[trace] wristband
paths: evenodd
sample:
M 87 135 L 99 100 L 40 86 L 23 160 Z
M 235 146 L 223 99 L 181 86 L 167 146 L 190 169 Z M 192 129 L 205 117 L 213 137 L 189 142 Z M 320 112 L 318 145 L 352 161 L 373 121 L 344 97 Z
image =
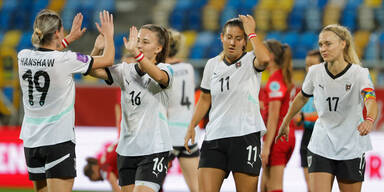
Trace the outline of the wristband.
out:
M 375 120 L 372 118 L 368 116 L 364 119 L 370 121 L 371 121 L 373 124 Z
M 255 33 L 250 33 L 248 36 L 249 39 L 253 38 L 257 36 Z
M 137 62 L 141 62 L 143 60 L 144 56 L 142 52 L 140 52 L 135 58 L 135 59 Z
M 67 48 L 69 44 L 67 40 L 64 38 L 61 43 L 63 44 L 61 45 L 65 48 Z

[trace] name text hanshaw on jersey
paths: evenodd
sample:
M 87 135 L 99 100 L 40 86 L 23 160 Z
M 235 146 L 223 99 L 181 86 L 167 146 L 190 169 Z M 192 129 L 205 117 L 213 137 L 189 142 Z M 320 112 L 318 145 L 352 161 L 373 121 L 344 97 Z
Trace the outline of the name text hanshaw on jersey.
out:
M 30 58 L 21 58 L 20 61 L 22 65 L 26 66 L 30 66 L 47 67 L 53 67 L 54 65 L 55 59 L 46 59 Z

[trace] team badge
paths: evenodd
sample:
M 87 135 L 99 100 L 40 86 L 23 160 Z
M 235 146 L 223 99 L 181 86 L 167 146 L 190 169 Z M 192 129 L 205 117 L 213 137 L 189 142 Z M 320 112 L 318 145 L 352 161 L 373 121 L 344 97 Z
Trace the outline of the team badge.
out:
M 241 61 L 240 61 L 235 64 L 236 68 L 242 67 L 241 66 Z
M 345 90 L 348 91 L 351 89 L 351 84 L 349 83 L 347 84 L 346 85 Z

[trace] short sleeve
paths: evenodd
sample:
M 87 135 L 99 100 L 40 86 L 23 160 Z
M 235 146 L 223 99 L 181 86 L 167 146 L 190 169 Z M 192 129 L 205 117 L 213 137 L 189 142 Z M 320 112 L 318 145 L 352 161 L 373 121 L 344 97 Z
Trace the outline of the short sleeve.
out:
M 316 74 L 312 71 L 314 71 L 314 67 L 310 67 L 303 83 L 301 92 L 302 92 L 303 95 L 307 97 L 312 97 L 313 95 L 314 88 L 313 83 L 314 74 Z
M 168 76 L 169 81 L 168 82 L 168 86 L 166 87 L 160 84 L 160 85 L 163 89 L 168 88 L 170 88 L 172 86 L 174 77 L 174 71 L 170 65 L 168 64 L 163 64 L 165 65 L 161 65 L 159 66 L 160 70 L 165 71 Z
M 89 73 L 92 68 L 93 63 L 93 59 L 91 56 L 82 54 L 77 52 L 68 51 L 66 52 L 65 53 L 65 57 L 67 60 L 66 64 L 67 66 L 69 65 L 72 70 L 71 72 L 72 74 L 79 73 L 86 75 Z
M 374 89 L 374 88 L 371 76 L 370 75 L 369 70 L 366 68 L 362 68 L 361 71 L 360 85 L 359 90 L 360 88 L 360 92 L 364 89 L 369 88 Z
M 210 92 L 211 88 L 210 86 L 211 82 L 212 75 L 213 71 L 213 64 L 212 60 L 209 60 L 206 65 L 204 69 L 203 75 L 200 87 L 203 92 Z
M 272 80 L 268 85 L 266 88 L 267 93 L 268 97 L 268 100 L 282 100 L 287 93 L 287 89 L 284 83 L 280 81 L 276 80 Z
M 124 63 L 119 63 L 121 64 L 116 64 L 110 67 L 106 68 L 105 69 L 107 73 L 108 77 L 108 80 L 106 80 L 106 83 L 110 85 L 115 84 L 120 86 L 120 88 L 123 84 L 124 78 L 123 79 L 124 69 Z

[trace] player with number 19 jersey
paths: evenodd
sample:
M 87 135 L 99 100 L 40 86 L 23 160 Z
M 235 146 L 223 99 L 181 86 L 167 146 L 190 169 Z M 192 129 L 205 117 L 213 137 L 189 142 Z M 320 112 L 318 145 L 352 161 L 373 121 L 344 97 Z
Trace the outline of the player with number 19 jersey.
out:
M 307 97 L 314 96 L 314 103 L 318 114 L 318 118 L 315 124 L 312 136 L 308 148 L 311 152 L 324 157 L 335 160 L 347 160 L 361 157 L 361 155 L 372 148 L 369 135 L 364 136 L 360 136 L 359 131 L 357 129 L 358 125 L 363 121 L 363 112 L 364 100 L 360 93 L 367 88 L 374 89 L 368 70 L 356 64 L 349 64 L 339 75 L 334 75 L 328 71 L 327 63 L 322 63 L 310 67 L 302 88 L 302 94 Z
M 121 89 L 121 106 L 122 110 L 121 131 L 118 146 L 116 150 L 119 155 L 124 156 L 141 156 L 164 152 L 172 150 L 171 138 L 168 127 L 167 115 L 168 97 L 170 88 L 173 82 L 173 71 L 169 64 L 159 63 L 157 67 L 166 72 L 169 78 L 169 83 L 168 87 L 164 87 L 151 78 L 148 74 L 142 72 L 137 63 L 128 64 L 124 62 L 113 66 L 106 69 L 109 78 L 106 82 L 109 84 L 116 83 Z
M 205 67 L 203 77 L 201 84 L 201 88 L 203 92 L 210 92 L 211 96 L 211 109 L 209 113 L 209 121 L 206 128 L 205 140 L 208 141 L 217 139 L 241 136 L 257 132 L 261 132 L 261 136 L 265 133 L 266 129 L 260 113 L 260 109 L 258 97 L 261 81 L 261 72 L 257 71 L 253 65 L 255 57 L 254 52 L 245 52 L 239 59 L 231 64 L 222 59 L 223 55 L 219 55 L 209 60 Z
M 24 49 L 18 53 L 18 65 L 19 79 L 23 97 L 24 109 L 24 117 L 20 137 L 24 143 L 24 147 L 32 148 L 41 146 L 52 145 L 68 141 L 75 141 L 74 125 L 75 119 L 74 103 L 75 101 L 75 83 L 73 77 L 74 73 L 82 73 L 86 75 L 92 67 L 93 61 L 92 57 L 69 51 L 63 52 L 40 48 L 36 50 Z
M 173 145 L 174 146 L 184 146 L 184 137 L 190 121 L 192 117 L 194 109 L 194 87 L 195 87 L 193 66 L 188 63 L 178 63 L 176 64 L 172 64 L 171 67 L 174 72 L 174 79 L 172 87 L 172 90 L 169 95 L 168 116 L 168 123 Z

